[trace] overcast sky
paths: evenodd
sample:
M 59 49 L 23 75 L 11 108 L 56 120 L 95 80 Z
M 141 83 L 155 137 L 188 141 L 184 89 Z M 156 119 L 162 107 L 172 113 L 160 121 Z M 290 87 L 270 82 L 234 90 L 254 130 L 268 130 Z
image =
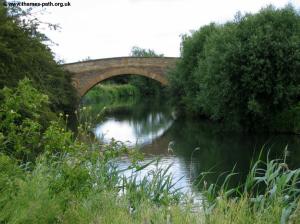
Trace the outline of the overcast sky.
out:
M 47 13 L 43 15 L 42 20 L 53 23 L 58 23 L 61 27 L 61 31 L 55 31 L 43 30 L 57 45 L 51 45 L 52 50 L 54 51 L 58 59 L 62 59 L 66 62 L 74 62 L 89 57 L 93 59 L 124 56 L 128 56 L 132 47 L 136 46 L 153 49 L 158 53 L 162 53 L 166 56 L 171 56 L 175 57 L 179 56 L 180 41 L 181 41 L 180 35 L 187 33 L 211 22 L 222 23 L 232 20 L 237 11 L 246 12 L 257 12 L 261 8 L 269 4 L 273 4 L 277 7 L 282 7 L 289 3 L 291 3 L 299 9 L 300 7 L 300 0 L 70 0 L 71 7 L 47 7 Z M 54 2 L 64 2 L 69 0 L 51 0 Z M 35 2 L 49 2 L 43 0 Z

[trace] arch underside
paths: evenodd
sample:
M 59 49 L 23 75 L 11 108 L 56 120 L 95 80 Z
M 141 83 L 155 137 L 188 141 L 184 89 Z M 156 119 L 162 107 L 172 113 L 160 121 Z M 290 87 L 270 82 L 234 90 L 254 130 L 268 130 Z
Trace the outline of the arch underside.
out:
M 73 84 L 78 91 L 80 97 L 84 96 L 89 90 L 102 81 L 116 76 L 125 75 L 137 75 L 144 76 L 157 81 L 161 83 L 163 85 L 167 85 L 168 83 L 167 79 L 165 77 L 165 69 L 161 67 L 150 67 L 152 68 L 144 67 L 121 67 L 117 68 L 109 69 L 104 69 L 95 71 L 91 71 L 79 74 L 74 75 L 73 80 Z

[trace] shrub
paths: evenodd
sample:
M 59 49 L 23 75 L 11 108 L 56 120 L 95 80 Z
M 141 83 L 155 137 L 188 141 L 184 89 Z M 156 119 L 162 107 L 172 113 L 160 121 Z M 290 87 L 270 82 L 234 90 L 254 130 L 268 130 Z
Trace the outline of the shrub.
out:
M 66 130 L 64 126 L 62 117 L 58 117 L 50 110 L 48 97 L 33 87 L 28 78 L 20 81 L 18 85 L 14 90 L 6 87 L 0 91 L 3 100 L 0 106 L 0 151 L 12 157 L 25 162 L 28 161 L 34 162 L 38 155 L 46 151 L 49 153 L 65 153 L 74 150 L 82 149 L 81 145 L 75 140 L 72 132 Z M 49 121 L 52 119 L 56 119 L 56 121 Z
M 275 127 L 274 120 L 281 113 L 293 110 L 299 101 L 300 89 L 300 81 L 298 73 L 300 69 L 300 53 L 299 49 L 300 35 L 300 15 L 291 5 L 279 10 L 270 6 L 255 14 L 237 15 L 235 21 L 217 26 L 205 26 L 190 36 L 183 38 L 182 47 L 182 58 L 174 72 L 170 74 L 171 86 L 181 94 L 180 100 L 186 108 L 196 114 L 205 115 L 215 120 L 225 120 L 232 126 L 241 127 L 247 130 L 264 130 L 279 131 L 281 127 Z
M 48 97 L 45 95 L 40 93 L 33 87 L 28 79 L 21 80 L 16 89 L 10 89 L 6 87 L 0 92 L 3 98 L 2 104 L 0 106 L 0 131 L 3 144 L 0 145 L 0 150 L 5 153 L 19 159 L 29 161 L 34 159 L 42 150 L 40 143 L 42 131 L 45 129 L 49 120 L 49 113 L 52 117 L 48 103 Z
M 199 61 L 203 60 L 204 54 L 204 48 L 207 40 L 212 33 L 214 33 L 218 26 L 212 23 L 212 24 L 205 26 L 194 32 L 190 35 L 182 35 L 181 52 L 181 58 L 177 64 L 176 69 L 170 72 L 168 76 L 170 83 L 169 91 L 171 91 L 172 97 L 174 97 L 176 101 L 179 101 L 179 105 L 185 107 L 184 111 L 195 113 L 201 113 L 201 105 L 198 105 L 194 100 L 197 96 L 199 89 L 196 78 L 194 73 L 198 66 Z
M 27 13 L 22 10 L 16 14 L 14 10 L 21 10 L 16 7 L 11 7 L 7 8 L 3 3 L 3 0 L 0 0 L 0 37 L 1 41 L 0 46 L 0 88 L 6 87 L 16 87 L 19 81 L 27 77 L 33 81 L 33 86 L 49 96 L 50 106 L 53 111 L 63 111 L 70 112 L 74 110 L 77 101 L 75 91 L 71 84 L 71 75 L 65 72 L 57 62 L 55 62 L 53 54 L 48 46 L 44 44 L 48 39 L 42 34 L 38 32 L 38 26 L 40 25 L 37 19 L 31 20 L 26 18 Z M 31 22 L 34 24 L 26 24 Z

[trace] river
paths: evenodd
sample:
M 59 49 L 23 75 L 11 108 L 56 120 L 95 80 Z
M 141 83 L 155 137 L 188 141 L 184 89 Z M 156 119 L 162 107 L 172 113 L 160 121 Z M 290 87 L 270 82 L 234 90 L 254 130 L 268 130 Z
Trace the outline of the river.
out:
M 145 154 L 145 163 L 146 163 L 158 157 L 160 158 L 160 166 L 165 167 L 172 165 L 170 169 L 175 181 L 179 180 L 175 185 L 183 191 L 195 194 L 199 192 L 197 185 L 202 172 L 212 172 L 204 178 L 209 183 L 214 183 L 227 172 L 234 168 L 234 172 L 240 173 L 229 183 L 234 186 L 244 179 L 248 171 L 252 158 L 255 158 L 263 147 L 263 156 L 265 159 L 269 153 L 269 158 L 282 158 L 286 145 L 289 153 L 287 158 L 289 166 L 298 168 L 300 163 L 300 136 L 289 135 L 250 134 L 224 131 L 220 125 L 206 120 L 196 120 L 184 118 L 178 118 L 171 107 L 163 100 L 156 99 L 150 100 L 143 99 L 129 103 L 115 104 L 109 104 L 111 107 L 100 122 L 94 125 L 94 133 L 99 140 L 103 142 L 109 142 L 112 138 L 123 142 L 130 147 L 135 147 Z M 127 167 L 130 163 L 129 159 L 123 158 L 117 162 L 120 168 Z M 103 108 L 103 105 L 94 105 L 93 109 L 97 112 Z M 144 172 L 154 169 L 154 165 L 148 167 Z

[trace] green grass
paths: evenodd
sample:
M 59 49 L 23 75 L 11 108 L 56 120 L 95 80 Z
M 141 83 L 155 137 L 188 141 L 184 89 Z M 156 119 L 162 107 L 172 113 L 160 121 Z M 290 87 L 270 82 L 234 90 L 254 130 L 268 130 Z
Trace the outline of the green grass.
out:
M 91 103 L 106 102 L 112 102 L 116 100 L 125 99 L 123 98 L 137 97 L 140 95 L 139 90 L 135 86 L 128 84 L 119 85 L 113 84 L 107 84 L 103 85 L 99 84 L 98 85 L 94 87 L 84 96 L 83 101 L 87 103 Z
M 1 154 L 0 159 L 0 181 L 1 185 L 0 192 L 0 221 L 4 223 L 229 223 L 299 223 L 300 214 L 299 193 L 300 169 L 289 170 L 283 161 L 273 160 L 264 162 L 259 160 L 254 163 L 245 183 L 232 189 L 226 189 L 227 183 L 234 174 L 229 174 L 224 183 L 220 184 L 203 185 L 203 207 L 195 207 L 187 196 L 178 192 L 173 186 L 171 176 L 167 174 L 168 169 L 158 168 L 148 173 L 145 178 L 138 180 L 139 172 L 149 164 L 142 166 L 138 159 L 128 169 L 132 170 L 132 177 L 124 177 L 121 171 L 116 168 L 112 161 L 126 151 L 123 145 L 116 144 L 114 145 L 107 145 L 100 156 L 97 152 L 79 152 L 56 156 L 42 155 L 37 161 L 33 170 L 29 170 L 26 166 L 17 164 L 13 159 Z M 127 151 L 127 155 L 134 157 L 136 152 Z
M 30 87 L 30 83 L 26 81 L 16 87 L 24 91 L 14 91 L 6 88 L 0 110 L 0 223 L 179 223 L 287 223 L 295 224 L 300 222 L 300 169 L 290 170 L 286 162 L 287 152 L 282 160 L 270 160 L 264 161 L 259 158 L 253 162 L 245 182 L 234 188 L 228 188 L 230 180 L 235 175 L 234 170 L 228 174 L 223 182 L 208 185 L 205 180 L 207 172 L 198 184 L 202 187 L 203 202 L 201 207 L 195 205 L 189 196 L 181 193 L 174 186 L 172 176 L 168 174 L 171 167 L 161 169 L 157 163 L 157 169 L 148 171 L 143 179 L 139 176 L 141 171 L 154 162 L 146 164 L 142 162 L 142 155 L 136 150 L 130 150 L 120 142 L 112 142 L 108 144 L 102 144 L 96 141 L 82 141 L 81 137 L 86 136 L 90 128 L 88 122 L 83 119 L 76 135 L 65 128 L 67 116 L 61 115 L 42 128 L 41 121 L 43 111 L 47 109 L 46 97 Z M 125 169 L 133 174 L 128 177 L 123 176 L 124 170 L 119 170 L 115 162 L 121 156 L 127 156 L 133 162 Z
M 177 202 L 178 195 L 169 191 L 169 183 L 170 179 L 162 176 L 165 172 L 160 169 L 156 172 L 152 174 L 152 178 L 144 180 L 140 183 L 135 179 L 130 179 L 130 183 L 121 176 L 111 163 L 111 159 L 119 154 L 109 149 L 104 154 L 102 160 L 97 159 L 93 161 L 94 153 L 89 155 L 76 154 L 57 157 L 53 156 L 41 156 L 38 160 L 33 170 L 29 171 L 23 166 L 19 166 L 11 159 L 7 156 L 3 155 L 0 156 L 1 167 L 0 178 L 1 183 L 6 183 L 5 187 L 1 188 L 0 201 L 0 221 L 4 223 L 141 223 L 145 221 L 155 223 L 162 223 L 174 216 L 181 223 L 192 215 L 184 208 L 182 211 Z M 146 189 L 156 189 L 155 194 Z M 123 189 L 123 194 L 120 194 L 119 188 Z M 140 187 L 132 188 L 134 185 Z M 136 170 L 141 168 L 136 166 Z
M 227 175 L 224 182 L 219 185 L 211 183 L 208 187 L 205 181 L 205 174 L 202 179 L 203 193 L 205 197 L 204 208 L 206 219 L 208 223 L 299 223 L 300 219 L 299 209 L 300 189 L 300 169 L 290 170 L 286 162 L 287 147 L 285 155 L 283 159 L 270 160 L 264 161 L 259 158 L 253 162 L 245 182 L 234 188 L 227 188 L 229 182 L 232 177 L 236 175 L 233 171 Z

